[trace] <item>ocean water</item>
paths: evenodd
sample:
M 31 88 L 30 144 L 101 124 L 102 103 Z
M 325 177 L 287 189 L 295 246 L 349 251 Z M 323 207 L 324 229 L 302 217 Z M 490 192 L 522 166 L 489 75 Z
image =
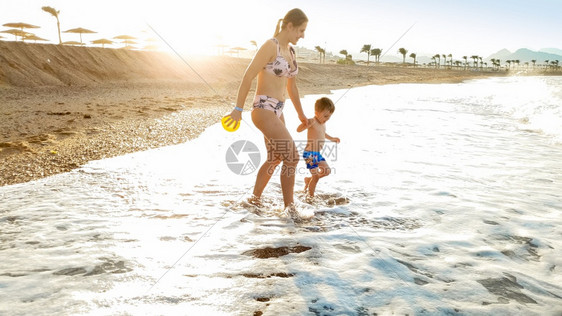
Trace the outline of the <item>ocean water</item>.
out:
M 293 221 L 283 216 L 279 178 L 274 176 L 264 192 L 265 207 L 259 212 L 243 203 L 253 189 L 256 162 L 266 159 L 263 139 L 245 111 L 243 124 L 236 133 L 228 133 L 217 124 L 206 129 L 200 137 L 187 143 L 89 163 L 77 170 L 32 182 L 0 187 L 0 315 L 381 315 L 562 315 L 562 77 L 514 77 L 475 80 L 457 84 L 406 84 L 363 87 L 337 91 L 328 96 L 337 101 L 335 113 L 327 124 L 327 133 L 342 139 L 340 145 L 327 144 L 325 154 L 333 173 L 318 183 L 316 200 L 306 202 L 301 191 L 307 172 L 302 161 L 297 175 L 296 196 L 300 210 L 316 214 L 310 221 Z M 305 134 L 296 133 L 297 121 L 290 103 L 284 113 L 298 147 L 303 145 Z M 312 116 L 312 104 L 318 96 L 304 97 L 305 112 Z

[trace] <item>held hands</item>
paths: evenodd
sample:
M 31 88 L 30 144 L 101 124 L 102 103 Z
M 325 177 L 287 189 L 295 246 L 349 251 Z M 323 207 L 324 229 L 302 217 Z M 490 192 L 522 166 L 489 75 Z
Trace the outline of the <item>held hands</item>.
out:
M 310 120 L 303 116 L 303 118 L 302 119 L 299 115 L 299 119 L 300 119 L 302 123 L 297 127 L 297 132 L 299 132 L 299 133 L 307 129 L 311 126 L 310 123 L 313 120 Z

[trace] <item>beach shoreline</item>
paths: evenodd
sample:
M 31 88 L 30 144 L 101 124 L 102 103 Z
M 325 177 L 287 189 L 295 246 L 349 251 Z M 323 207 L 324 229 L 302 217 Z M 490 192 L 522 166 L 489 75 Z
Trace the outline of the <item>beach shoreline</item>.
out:
M 145 66 L 142 52 L 124 52 L 126 58 L 135 57 L 135 64 L 122 58 L 115 63 L 102 49 L 71 47 L 71 55 L 97 52 L 115 66 L 109 70 L 98 70 L 96 64 L 88 65 L 86 57 L 77 58 L 74 67 L 69 66 L 60 71 L 55 68 L 57 60 L 50 54 L 48 45 L 33 46 L 38 59 L 43 58 L 48 64 L 18 60 L 15 54 L 11 65 L 0 68 L 0 116 L 0 186 L 26 182 L 78 168 L 87 162 L 184 142 L 195 138 L 207 127 L 218 122 L 222 116 L 232 109 L 238 86 L 249 60 L 245 59 L 219 57 L 193 62 L 198 73 L 189 73 L 184 65 L 172 56 L 167 56 L 173 61 L 155 72 L 151 69 L 167 61 L 161 54 L 157 63 Z M 329 91 L 369 85 L 408 83 L 457 83 L 465 80 L 506 75 L 505 73 L 495 72 L 389 66 L 339 65 L 301 62 L 298 83 L 300 95 L 321 94 L 329 95 Z M 310 116 L 314 113 L 311 104 L 303 104 L 305 113 Z M 245 110 L 249 112 L 253 90 L 248 95 Z M 28 49 L 19 42 L 12 47 Z M 136 73 L 128 74 L 128 69 L 137 67 Z M 138 70 L 140 64 L 147 68 Z M 185 69 L 171 71 L 181 66 Z M 49 76 L 44 75 L 48 69 Z

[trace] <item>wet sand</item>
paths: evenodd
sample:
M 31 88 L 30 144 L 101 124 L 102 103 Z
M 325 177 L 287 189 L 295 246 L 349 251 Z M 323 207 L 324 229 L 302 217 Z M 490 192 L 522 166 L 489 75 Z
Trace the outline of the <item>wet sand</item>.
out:
M 71 170 L 91 161 L 188 141 L 196 137 L 207 127 L 218 122 L 223 115 L 232 109 L 239 83 L 249 60 L 225 57 L 217 57 L 190 61 L 198 73 L 194 73 L 176 57 L 154 52 L 133 52 L 118 50 L 81 47 L 60 48 L 56 45 L 37 45 L 18 43 L 0 42 L 4 62 L 0 64 L 0 179 L 0 185 L 20 183 Z M 301 97 L 307 94 L 329 94 L 331 90 L 378 84 L 415 83 L 448 83 L 490 76 L 502 76 L 504 73 L 443 69 L 411 68 L 395 66 L 379 66 L 319 64 L 301 61 L 298 82 Z M 303 104 L 308 115 L 313 115 L 312 104 Z M 246 110 L 250 110 L 252 90 L 246 102 Z

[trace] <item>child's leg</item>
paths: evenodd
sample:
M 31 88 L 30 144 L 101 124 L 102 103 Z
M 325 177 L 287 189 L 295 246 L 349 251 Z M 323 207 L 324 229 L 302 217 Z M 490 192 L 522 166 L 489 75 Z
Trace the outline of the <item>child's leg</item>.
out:
M 312 176 L 308 184 L 308 195 L 312 197 L 313 197 L 315 192 L 316 186 L 320 178 L 327 176 L 331 173 L 331 170 L 328 165 L 326 161 L 322 161 L 318 163 L 319 167 L 314 169 L 310 169 Z
M 314 197 L 316 185 L 317 185 L 319 179 L 320 179 L 318 175 L 316 174 L 314 174 L 309 182 L 308 190 L 308 194 L 310 197 Z
M 331 172 L 331 170 L 329 166 L 326 161 L 320 161 L 318 164 L 319 167 L 315 170 L 317 170 L 317 174 L 319 178 L 322 178 L 329 175 Z

